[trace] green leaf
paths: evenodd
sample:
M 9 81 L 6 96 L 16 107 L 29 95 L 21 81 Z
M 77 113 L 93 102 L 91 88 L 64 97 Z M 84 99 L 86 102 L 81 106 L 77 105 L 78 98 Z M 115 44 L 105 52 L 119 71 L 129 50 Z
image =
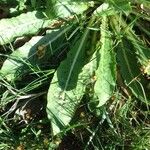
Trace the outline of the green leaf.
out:
M 145 45 L 147 44 L 144 44 L 142 40 L 140 40 L 136 34 L 135 35 L 131 29 L 131 32 L 127 32 L 127 37 L 131 42 L 134 47 L 134 49 L 136 53 L 138 60 L 141 65 L 141 70 L 142 70 L 144 74 L 146 74 L 150 76 L 150 48 Z
M 117 58 L 121 73 L 122 76 L 125 81 L 125 84 L 130 88 L 132 92 L 137 98 L 145 103 L 147 103 L 147 100 L 142 83 L 142 79 L 139 75 L 141 74 L 139 68 L 136 66 L 138 66 L 136 58 L 134 54 L 131 50 L 133 48 L 130 42 L 126 39 L 122 39 L 118 46 L 117 47 Z
M 25 9 L 25 4 L 26 0 L 17 0 L 19 4 L 19 10 L 21 10 Z
M 40 12 L 35 11 L 33 12 L 29 12 L 25 14 L 22 14 L 19 16 L 7 19 L 4 19 L 0 20 L 0 45 L 3 45 L 13 41 L 14 39 L 14 38 L 25 35 L 30 34 L 34 34 L 38 32 L 40 28 L 45 28 L 43 27 L 49 26 L 47 25 L 53 21 L 47 20 L 45 20 L 43 14 Z
M 51 0 L 53 1 L 47 1 L 47 4 L 46 15 L 51 18 L 62 17 L 62 18 L 71 16 L 72 15 L 81 14 L 90 7 L 93 6 L 91 3 L 87 2 L 74 2 L 76 1 L 72 2 L 71 0 L 65 0 L 61 1 L 57 0 L 58 1 L 54 0 Z
M 78 39 L 74 44 L 71 44 L 71 49 L 69 53 L 68 54 L 67 59 L 63 61 L 59 67 L 54 75 L 54 77 L 50 86 L 48 93 L 48 97 L 47 111 L 49 119 L 52 121 L 52 127 L 54 135 L 55 135 L 64 129 L 69 123 L 73 116 L 76 109 L 79 104 L 81 99 L 84 94 L 87 83 L 91 77 L 92 73 L 93 75 L 92 68 L 93 70 L 92 62 L 86 65 L 85 64 L 87 57 L 85 54 L 85 45 L 87 41 L 88 31 L 87 29 L 84 34 L 82 38 Z
M 132 8 L 130 4 L 132 3 L 128 0 L 108 0 L 110 5 L 112 5 L 115 9 L 116 10 L 119 12 L 122 12 L 126 14 L 126 15 L 130 15 L 129 14 L 132 10 Z
M 94 12 L 93 14 L 96 16 L 108 16 L 113 15 L 117 12 L 113 10 L 115 9 L 112 9 L 108 3 L 104 3 L 98 7 Z
M 115 17 L 114 22 L 116 22 L 116 20 L 120 20 L 120 19 L 122 20 L 118 22 L 120 22 L 122 27 L 123 27 L 125 31 L 124 32 L 128 40 L 132 43 L 133 47 L 132 52 L 136 52 L 135 53 L 137 56 L 137 58 L 139 62 L 141 65 L 141 70 L 143 70 L 143 73 L 149 75 L 150 75 L 150 48 L 145 44 L 144 43 L 134 32 L 131 27 L 127 25 L 125 21 L 122 19 L 124 18 L 122 18 L 117 15 L 115 16 L 116 18 Z
M 64 34 L 71 30 L 71 26 L 67 26 L 57 30 L 51 30 L 51 33 L 50 33 L 43 37 L 41 36 L 34 37 L 28 42 L 24 45 L 16 50 L 7 58 L 2 67 L 0 71 L 0 75 L 6 78 L 7 80 L 12 82 L 21 76 L 26 71 L 28 71 L 29 67 L 42 67 L 46 65 L 48 62 L 50 65 L 50 59 L 53 54 L 62 47 L 64 47 L 66 40 Z
M 100 57 L 99 64 L 98 68 L 96 72 L 96 76 L 97 80 L 94 87 L 95 93 L 98 97 L 99 101 L 99 103 L 97 107 L 99 107 L 105 104 L 109 99 L 112 95 L 115 88 L 116 80 L 116 68 L 115 55 L 112 46 L 112 40 L 110 31 L 108 29 L 108 25 L 106 16 L 105 15 L 102 19 L 101 32 L 101 41 L 102 45 L 100 49 L 99 48 L 99 53 Z
M 46 20 L 42 12 L 34 11 L 33 12 L 29 12 L 25 14 L 22 14 L 19 16 L 7 19 L 4 19 L 0 20 L 0 45 L 3 45 L 13 41 L 16 37 L 18 37 L 29 34 L 34 34 L 38 32 L 40 28 L 43 28 L 49 25 L 54 23 L 57 20 Z M 89 3 L 78 2 L 65 2 L 57 1 L 56 5 L 54 5 L 54 10 L 56 11 L 56 15 L 51 19 L 58 17 L 56 18 L 60 17 L 65 19 L 65 17 L 69 17 L 70 15 L 81 14 L 90 7 Z M 49 13 L 48 11 L 47 16 L 52 15 L 53 17 L 53 14 L 49 8 L 48 6 Z

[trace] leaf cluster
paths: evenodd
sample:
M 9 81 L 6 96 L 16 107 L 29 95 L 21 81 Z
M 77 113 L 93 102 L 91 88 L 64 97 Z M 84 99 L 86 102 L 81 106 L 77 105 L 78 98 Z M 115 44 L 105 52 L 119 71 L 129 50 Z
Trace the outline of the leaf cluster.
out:
M 80 131 L 84 136 L 88 134 L 89 139 L 83 141 L 85 149 L 94 146 L 98 148 L 101 144 L 96 138 L 102 139 L 98 132 L 105 128 L 107 134 L 118 137 L 116 142 L 123 143 L 121 134 L 122 124 L 118 122 L 122 119 L 126 126 L 133 126 L 132 121 L 126 122 L 131 117 L 138 124 L 140 121 L 133 115 L 133 111 L 140 115 L 139 109 L 142 108 L 146 118 L 142 120 L 145 126 L 149 114 L 145 113 L 149 111 L 150 99 L 150 85 L 149 81 L 150 71 L 150 63 L 149 32 L 147 28 L 149 25 L 149 16 L 150 12 L 148 7 L 150 4 L 148 1 L 122 1 L 118 0 L 96 1 L 89 1 L 67 0 L 63 1 L 55 0 L 49 0 L 45 1 L 39 0 L 23 0 L 14 2 L 14 11 L 10 6 L 7 19 L 3 15 L 0 21 L 0 52 L 0 61 L 2 62 L 0 72 L 0 103 L 2 111 L 2 119 L 6 119 L 7 125 L 11 119 L 14 122 L 23 122 L 28 125 L 36 120 L 39 120 L 48 117 L 51 128 L 51 137 L 52 141 L 48 148 L 53 149 L 61 143 L 62 137 L 66 135 L 70 132 L 79 138 L 78 133 L 74 133 L 74 129 L 83 128 L 87 131 Z M 130 134 L 126 130 L 131 129 L 124 126 L 125 133 Z M 9 1 L 2 1 L 1 3 L 8 5 Z M 113 139 L 102 142 L 104 143 L 109 141 L 113 145 Z M 39 113 L 45 114 L 40 118 Z M 106 123 L 108 127 L 104 128 Z M 20 117 L 21 120 L 15 119 Z M 102 135 L 107 139 L 104 134 Z M 38 133 L 32 132 L 38 135 Z

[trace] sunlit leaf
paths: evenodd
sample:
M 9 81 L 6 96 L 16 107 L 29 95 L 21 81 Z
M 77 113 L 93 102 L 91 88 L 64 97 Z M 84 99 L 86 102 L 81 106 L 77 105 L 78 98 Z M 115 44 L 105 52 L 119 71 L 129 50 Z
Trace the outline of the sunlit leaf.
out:
M 96 16 L 107 16 L 112 15 L 116 13 L 112 7 L 109 7 L 111 6 L 107 3 L 104 3 L 98 7 L 94 12 L 93 14 Z
M 62 18 L 71 16 L 72 15 L 81 14 L 90 7 L 93 6 L 90 2 L 85 2 L 81 1 L 75 2 L 76 1 L 67 0 L 59 1 L 61 0 L 55 1 L 57 0 L 53 0 L 51 1 L 47 1 L 47 7 L 46 12 L 47 16 L 49 16 L 51 18 L 62 17 Z
M 54 75 L 54 77 L 50 86 L 48 93 L 48 98 L 47 111 L 49 119 L 52 121 L 52 127 L 54 135 L 55 135 L 61 131 L 68 125 L 72 118 L 76 109 L 80 102 L 83 95 L 84 95 L 85 89 L 86 86 L 93 73 L 93 69 L 94 69 L 93 65 L 93 61 L 85 65 L 86 59 L 87 61 L 87 57 L 85 54 L 85 45 L 87 40 L 88 32 L 89 31 L 86 31 L 83 36 L 83 37 L 78 39 L 75 43 L 71 45 L 71 50 L 68 54 L 67 59 L 63 61 L 59 67 Z
M 28 70 L 30 66 L 38 67 L 42 68 L 41 67 L 47 66 L 45 65 L 48 64 L 50 65 L 51 60 L 51 55 L 52 55 L 59 49 L 61 49 L 65 43 L 66 42 L 64 34 L 70 30 L 71 26 L 67 26 L 67 27 L 56 30 L 51 30 L 51 33 L 50 33 L 43 37 L 44 36 L 38 36 L 34 37 L 28 42 L 24 45 L 16 50 L 7 58 L 2 67 L 0 71 L 1 76 L 5 77 L 7 80 L 12 82 L 18 78 Z
M 115 55 L 112 46 L 112 40 L 110 31 L 108 29 L 108 24 L 106 16 L 104 16 L 102 20 L 101 31 L 101 41 L 102 45 L 100 49 L 99 48 L 99 53 L 100 57 L 99 64 L 98 68 L 96 72 L 96 76 L 97 80 L 94 87 L 95 93 L 98 97 L 99 101 L 99 103 L 97 107 L 99 107 L 105 104 L 109 99 L 112 95 L 115 88 L 116 78 L 116 68 Z
M 25 14 L 21 14 L 20 16 L 11 18 L 5 19 L 0 20 L 0 45 L 6 44 L 13 41 L 14 39 L 14 38 L 25 35 L 34 34 L 38 32 L 40 28 L 43 28 L 47 26 L 50 22 L 50 20 L 45 20 L 43 14 L 40 12 L 35 11 L 33 12 L 29 12 Z
M 108 0 L 111 6 L 112 5 L 116 11 L 124 13 L 127 15 L 129 15 L 129 14 L 132 10 L 131 4 L 129 0 Z

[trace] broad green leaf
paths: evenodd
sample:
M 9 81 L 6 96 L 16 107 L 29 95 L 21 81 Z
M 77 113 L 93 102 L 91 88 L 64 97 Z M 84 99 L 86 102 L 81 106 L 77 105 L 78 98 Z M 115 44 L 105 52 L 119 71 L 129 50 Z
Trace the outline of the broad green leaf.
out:
M 134 47 L 135 51 L 137 55 L 138 60 L 141 65 L 141 70 L 142 70 L 144 74 L 146 74 L 150 76 L 150 48 L 144 44 L 142 40 L 140 40 L 136 34 L 135 35 L 131 29 L 131 32 L 127 32 L 127 37 L 131 42 Z
M 147 58 L 146 53 L 148 53 L 148 49 L 146 52 L 146 48 L 144 51 L 140 50 L 140 51 L 136 49 L 135 51 L 133 42 L 136 42 L 137 38 L 136 40 L 137 37 L 133 37 L 133 36 L 131 33 L 131 28 L 126 25 L 128 24 L 125 24 L 124 20 L 123 20 L 118 16 L 116 15 L 111 18 L 112 24 L 111 24 L 114 31 L 114 34 L 115 32 L 118 40 L 119 40 L 117 48 L 117 57 L 118 61 L 122 76 L 125 81 L 126 85 L 130 88 L 132 92 L 136 97 L 145 102 L 146 102 L 147 99 L 145 95 L 144 89 L 142 83 L 142 77 L 139 76 L 141 73 L 137 63 L 136 53 L 139 51 L 137 54 L 143 56 L 140 58 L 143 58 L 143 63 Z M 123 33 L 121 32 L 122 26 L 125 31 L 124 32 L 124 36 Z M 140 81 L 138 81 L 138 79 L 139 77 Z M 127 38 L 124 38 L 125 37 Z
M 40 12 L 35 11 L 33 12 L 29 12 L 25 14 L 21 14 L 21 15 L 16 17 L 5 19 L 0 20 L 0 45 L 3 45 L 13 41 L 14 39 L 14 38 L 25 35 L 30 34 L 34 34 L 38 32 L 40 28 L 44 28 L 44 27 L 48 26 L 49 23 L 51 23 L 53 22 L 49 20 L 45 20 L 43 14 Z
M 125 13 L 126 15 L 130 15 L 128 14 L 132 11 L 131 2 L 128 0 L 108 0 L 109 4 L 113 6 L 116 11 Z
M 125 81 L 125 83 L 131 90 L 134 95 L 140 100 L 146 103 L 148 102 L 144 90 L 142 83 L 142 80 L 140 76 L 139 75 L 141 74 L 139 68 L 136 66 L 138 66 L 136 58 L 133 52 L 132 51 L 133 47 L 129 41 L 126 40 L 128 39 L 122 39 L 118 46 L 117 47 L 117 58 L 121 73 L 122 76 Z
M 19 16 L 7 19 L 4 19 L 0 20 L 0 45 L 3 45 L 13 41 L 14 39 L 14 38 L 25 35 L 30 34 L 34 34 L 38 32 L 40 28 L 43 28 L 49 25 L 54 23 L 57 20 L 46 20 L 42 12 L 34 11 L 33 12 L 29 12 L 25 14 L 22 14 Z M 69 17 L 72 15 L 81 14 L 90 7 L 89 3 L 78 2 L 65 2 L 57 1 L 56 5 L 54 6 L 54 10 L 56 10 L 58 14 L 51 19 L 58 18 L 64 18 Z M 52 13 L 50 8 L 48 13 L 49 15 Z M 72 19 L 71 17 L 70 19 Z
M 56 30 L 51 30 L 51 33 L 50 33 L 43 37 L 41 36 L 34 37 L 28 42 L 26 44 L 19 48 L 15 51 L 7 58 L 2 67 L 0 71 L 0 75 L 4 77 L 9 81 L 13 81 L 12 82 L 18 78 L 26 71 L 28 71 L 29 67 L 33 67 L 31 66 L 38 67 L 42 67 L 46 65 L 48 63 L 50 64 L 51 59 L 50 61 L 51 55 L 52 55 L 59 49 L 61 49 L 65 43 L 66 42 L 64 34 L 71 30 L 71 26 L 69 26 Z
M 139 62 L 141 65 L 141 70 L 143 70 L 143 73 L 149 75 L 150 75 L 150 48 L 144 44 L 144 43 L 134 32 L 131 27 L 127 25 L 125 21 L 123 19 L 116 15 L 115 17 L 117 18 L 113 21 L 120 20 L 121 18 L 120 24 L 121 22 L 121 25 L 124 29 L 125 31 L 124 32 L 128 40 L 132 43 L 133 47 L 132 51 L 136 53 L 135 54 L 137 55 L 137 58 Z
M 56 0 L 58 1 L 54 0 L 50 1 L 51 0 L 47 1 L 47 4 L 46 15 L 51 18 L 62 17 L 62 18 L 72 16 L 70 15 L 81 14 L 90 7 L 93 6 L 93 3 L 80 1 L 77 2 L 73 1 L 73 2 L 70 0 L 62 0 L 64 1 Z
M 77 107 L 80 102 L 81 99 L 84 94 L 87 83 L 91 77 L 93 73 L 93 61 L 86 65 L 85 64 L 87 57 L 85 54 L 85 45 L 87 41 L 88 31 L 86 31 L 83 36 L 83 37 L 79 39 L 73 44 L 71 44 L 71 49 L 69 53 L 68 54 L 67 59 L 63 61 L 59 67 L 54 75 L 54 77 L 50 86 L 48 93 L 48 99 L 47 110 L 48 116 L 52 123 L 52 127 L 54 135 L 55 135 L 61 131 L 68 125 L 72 118 Z
M 96 16 L 108 16 L 113 14 L 114 15 L 116 13 L 113 8 L 110 7 L 108 3 L 104 3 L 98 7 L 94 12 L 93 14 Z
M 109 99 L 112 95 L 115 88 L 116 80 L 116 68 L 115 55 L 112 46 L 112 40 L 110 31 L 108 29 L 108 24 L 106 16 L 104 16 L 102 17 L 101 34 L 101 40 L 100 40 L 102 44 L 101 48 L 99 49 L 99 53 L 100 57 L 99 64 L 98 68 L 96 72 L 96 76 L 97 80 L 94 87 L 95 93 L 98 97 L 99 101 L 99 103 L 97 107 L 99 107 L 105 104 Z

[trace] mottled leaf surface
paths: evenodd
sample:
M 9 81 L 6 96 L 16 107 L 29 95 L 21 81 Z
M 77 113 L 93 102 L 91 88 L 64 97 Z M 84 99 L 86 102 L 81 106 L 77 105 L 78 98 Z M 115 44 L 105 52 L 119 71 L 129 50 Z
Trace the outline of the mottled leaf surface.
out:
M 99 53 L 100 57 L 99 64 L 98 68 L 96 72 L 96 76 L 97 80 L 94 87 L 95 93 L 98 97 L 99 101 L 99 103 L 97 107 L 99 107 L 105 104 L 109 99 L 112 95 L 113 92 L 115 88 L 116 78 L 116 68 L 115 55 L 113 50 L 112 49 L 112 43 L 111 34 L 109 30 L 108 29 L 107 18 L 105 15 L 102 19 L 101 32 L 101 40 L 100 40 L 102 44 L 101 48 L 99 48 Z
M 69 123 L 72 118 L 77 107 L 80 102 L 83 95 L 84 95 L 85 89 L 86 86 L 93 73 L 93 61 L 85 65 L 85 60 L 87 59 L 85 53 L 85 46 L 87 38 L 88 32 L 85 32 L 82 38 L 78 39 L 73 46 L 73 44 L 72 43 L 70 52 L 68 54 L 67 59 L 63 61 L 59 67 L 54 75 L 54 77 L 50 86 L 48 93 L 48 98 L 47 111 L 49 119 L 52 121 L 52 127 L 54 135 L 55 135 L 64 129 Z
M 75 14 L 81 14 L 90 7 L 92 6 L 92 4 L 88 2 L 78 1 L 79 2 L 69 0 L 65 0 L 61 1 L 59 0 L 55 1 L 56 0 L 52 1 L 47 1 L 47 7 L 46 12 L 47 16 L 49 16 L 51 18 L 61 17 L 65 18 L 63 17 L 68 17 Z
M 78 14 L 82 14 L 85 10 L 89 8 L 90 6 L 88 2 L 82 3 L 84 2 L 79 2 L 57 1 L 56 4 L 52 5 L 48 4 L 47 5 L 52 7 L 50 9 L 48 6 L 47 15 L 51 17 L 50 18 L 49 20 L 45 19 L 45 18 L 42 12 L 34 11 L 19 15 L 20 16 L 0 20 L 0 45 L 3 45 L 13 41 L 16 37 L 19 37 L 25 35 L 34 34 L 38 32 L 40 28 L 43 28 L 54 23 L 57 20 L 54 20 L 54 19 L 70 17 L 70 16 Z M 56 11 L 56 15 L 52 13 L 54 9 Z M 69 18 L 72 19 L 72 18 L 73 17 Z
M 14 38 L 25 35 L 33 34 L 37 33 L 40 28 L 44 28 L 52 21 L 43 19 L 45 18 L 41 12 L 33 11 L 34 12 L 29 12 L 25 14 L 21 14 L 21 15 L 16 17 L 5 19 L 0 20 L 0 45 L 3 45 L 13 41 L 14 39 Z
M 50 62 L 51 55 L 52 55 L 66 43 L 64 34 L 68 31 L 70 30 L 71 26 L 68 26 L 63 28 L 55 30 L 51 30 L 51 32 L 45 36 L 38 36 L 34 37 L 28 42 L 24 45 L 16 50 L 7 58 L 2 67 L 0 71 L 0 75 L 4 77 L 9 81 L 13 81 L 12 82 L 15 80 L 22 74 L 26 71 L 29 66 L 39 67 L 43 65 L 44 63 L 44 66 Z

